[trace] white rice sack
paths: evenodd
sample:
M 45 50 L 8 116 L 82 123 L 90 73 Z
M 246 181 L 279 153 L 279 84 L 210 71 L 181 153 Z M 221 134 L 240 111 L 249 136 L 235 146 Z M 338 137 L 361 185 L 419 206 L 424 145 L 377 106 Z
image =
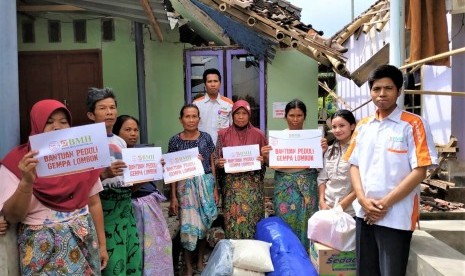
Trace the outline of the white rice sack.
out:
M 240 268 L 234 267 L 233 270 L 233 276 L 263 276 L 266 274 L 263 272 L 257 272 L 249 270 L 242 269 Z
M 244 239 L 242 240 L 230 240 L 233 246 L 233 266 L 239 268 L 259 272 L 270 272 L 274 270 L 270 255 L 270 248 L 272 244 L 262 241 L 256 240 Z

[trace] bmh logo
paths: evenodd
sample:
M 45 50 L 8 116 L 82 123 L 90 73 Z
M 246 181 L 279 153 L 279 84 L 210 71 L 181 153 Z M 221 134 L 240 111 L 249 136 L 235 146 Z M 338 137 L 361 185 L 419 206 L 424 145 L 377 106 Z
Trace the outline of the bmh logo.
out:
M 278 139 L 270 137 L 269 140 L 269 142 L 271 146 L 277 146 L 279 143 Z
M 86 136 L 84 136 L 76 138 L 72 138 L 68 139 L 60 140 L 60 144 L 62 149 L 68 148 L 72 148 L 74 147 L 87 145 L 92 144 L 92 140 L 90 135 Z
M 61 148 L 60 143 L 57 141 L 52 141 L 51 143 L 50 141 L 49 147 L 50 151 L 55 152 L 59 151 Z

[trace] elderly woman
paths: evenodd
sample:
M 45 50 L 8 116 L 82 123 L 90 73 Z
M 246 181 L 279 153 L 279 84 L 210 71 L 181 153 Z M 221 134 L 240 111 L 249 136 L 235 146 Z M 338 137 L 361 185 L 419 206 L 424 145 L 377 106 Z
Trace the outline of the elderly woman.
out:
M 286 169 L 276 169 L 274 179 L 275 180 L 273 202 L 275 214 L 280 217 L 289 224 L 301 242 L 305 249 L 310 245 L 307 236 L 307 230 L 308 220 L 318 209 L 318 189 L 317 180 L 318 172 L 315 168 L 301 169 Z M 296 99 L 289 102 L 285 108 L 285 117 L 289 130 L 302 130 L 307 113 L 306 105 L 301 101 Z M 262 155 L 267 159 L 272 148 L 270 145 L 262 148 Z M 328 146 L 325 138 L 322 138 L 321 143 L 324 152 Z
M 133 187 L 132 198 L 132 205 L 137 225 L 141 250 L 143 259 L 142 266 L 143 275 L 151 276 L 152 275 L 160 275 L 169 276 L 174 275 L 172 257 L 172 245 L 170 233 L 162 210 L 161 202 L 167 200 L 156 187 L 155 182 L 150 182 L 138 184 Z M 127 115 L 119 115 L 113 127 L 113 133 L 123 139 L 126 143 L 128 148 L 139 147 L 145 146 L 137 144 L 139 137 L 139 121 L 134 117 Z
M 103 189 L 99 178 L 100 170 L 78 173 L 70 175 L 44 178 L 36 176 L 35 169 L 38 163 L 38 159 L 34 157 L 38 152 L 30 149 L 29 143 L 20 146 L 9 152 L 3 161 L 0 170 L 1 187 L 0 202 L 0 209 L 8 223 L 19 223 L 18 232 L 18 239 L 21 275 L 97 275 L 106 266 L 108 259 L 106 248 L 101 202 L 98 193 Z M 36 103 L 31 109 L 31 135 L 62 129 L 71 127 L 71 115 L 68 109 L 60 102 L 53 100 L 43 100 Z
M 184 250 L 185 268 L 184 275 L 193 275 L 192 258 L 192 251 L 198 248 L 197 268 L 198 272 L 202 271 L 204 267 L 203 260 L 206 243 L 206 233 L 217 216 L 217 210 L 216 203 L 218 199 L 217 189 L 212 171 L 212 157 L 215 147 L 213 141 L 208 133 L 197 130 L 200 120 L 198 107 L 192 104 L 187 104 L 181 108 L 179 120 L 183 126 L 183 131 L 173 136 L 169 141 L 168 152 L 174 152 L 198 147 L 205 174 L 171 184 L 171 197 L 170 212 L 176 214 L 180 211 L 180 220 L 181 226 L 180 231 L 181 243 Z
M 260 170 L 237 173 L 226 173 L 224 177 L 223 198 L 223 209 L 225 220 L 225 236 L 229 239 L 254 239 L 256 223 L 264 216 L 264 181 L 265 166 Z M 219 130 L 215 159 L 216 166 L 222 170 L 226 161 L 223 157 L 222 152 L 223 147 L 241 146 L 258 144 L 260 149 L 268 143 L 264 135 L 259 129 L 252 126 L 250 122 L 251 112 L 250 106 L 248 102 L 244 100 L 239 100 L 234 103 L 232 110 L 233 125 L 225 129 Z M 259 157 L 259 161 L 263 161 L 263 157 Z

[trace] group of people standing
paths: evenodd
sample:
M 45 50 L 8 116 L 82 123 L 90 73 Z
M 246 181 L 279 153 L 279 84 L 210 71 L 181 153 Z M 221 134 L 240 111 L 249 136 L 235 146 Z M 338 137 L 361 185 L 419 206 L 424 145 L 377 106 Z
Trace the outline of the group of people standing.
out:
M 18 223 L 18 240 L 21 275 L 47 274 L 112 275 L 174 275 L 171 238 L 161 208 L 161 202 L 166 199 L 153 182 L 138 184 L 131 187 L 124 185 L 123 171 L 127 166 L 121 159 L 121 149 L 127 147 L 142 147 L 148 145 L 138 145 L 139 123 L 137 119 L 127 115 L 117 116 L 117 102 L 112 90 L 90 88 L 87 99 L 88 118 L 96 123 L 105 122 L 112 161 L 111 166 L 103 170 L 96 170 L 65 176 L 46 178 L 37 177 L 35 171 L 38 161 L 35 150 L 27 143 L 12 150 L 2 161 L 0 172 L 2 191 L 0 195 L 0 210 L 5 220 L 0 222 L 0 236 L 9 224 Z M 309 217 L 320 209 L 334 208 L 337 203 L 357 220 L 357 275 L 405 275 L 411 236 L 418 213 L 418 183 L 424 178 L 427 167 L 437 162 L 432 139 L 428 126 L 421 117 L 403 111 L 395 105 L 402 86 L 402 74 L 397 68 L 387 65 L 375 70 L 369 80 L 370 93 L 377 108 L 376 114 L 359 122 L 358 127 L 352 112 L 340 109 L 330 119 L 331 130 L 336 140 L 330 146 L 323 136 L 320 144 L 324 153 L 324 169 L 276 169 L 274 176 L 275 184 L 273 200 L 275 213 L 290 225 L 304 246 L 308 249 L 307 224 Z M 217 207 L 221 203 L 223 208 L 225 237 L 231 239 L 253 239 L 257 222 L 264 217 L 264 177 L 269 155 L 272 150 L 263 132 L 251 124 L 251 107 L 244 99 L 234 102 L 219 94 L 221 75 L 217 69 L 207 69 L 203 76 L 206 94 L 181 108 L 179 118 L 183 130 L 169 139 L 168 152 L 198 148 L 205 174 L 171 184 L 170 213 L 180 216 L 180 238 L 184 261 L 183 276 L 203 271 L 207 232 L 219 215 Z M 67 107 L 55 100 L 44 100 L 35 104 L 31 111 L 31 135 L 71 127 L 71 115 Z M 224 173 L 223 147 L 259 145 L 261 169 L 237 173 Z M 302 101 L 294 99 L 285 106 L 285 119 L 289 130 L 302 130 L 308 111 Z

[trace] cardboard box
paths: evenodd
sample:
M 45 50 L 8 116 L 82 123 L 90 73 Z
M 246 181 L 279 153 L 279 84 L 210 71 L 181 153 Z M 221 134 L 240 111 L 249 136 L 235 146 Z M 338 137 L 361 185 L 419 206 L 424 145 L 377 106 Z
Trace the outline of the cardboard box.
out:
M 311 261 L 320 276 L 356 276 L 356 255 L 355 251 L 340 251 L 336 250 L 314 241 L 310 241 L 310 255 Z

